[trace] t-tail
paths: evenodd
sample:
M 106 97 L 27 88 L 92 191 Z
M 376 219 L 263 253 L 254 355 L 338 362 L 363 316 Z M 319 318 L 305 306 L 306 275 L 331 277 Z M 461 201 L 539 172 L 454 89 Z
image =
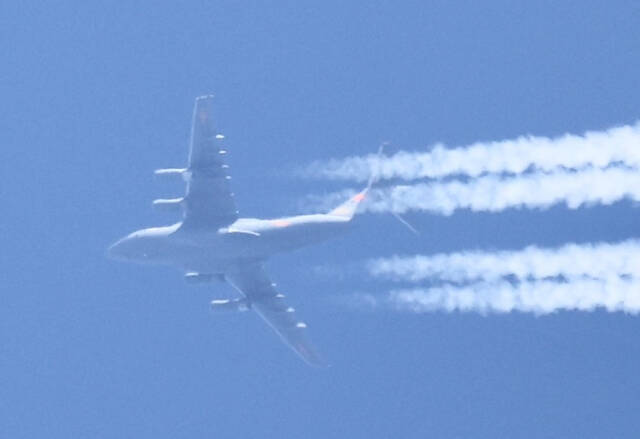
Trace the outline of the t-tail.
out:
M 330 211 L 328 215 L 336 216 L 344 218 L 349 222 L 354 217 L 360 203 L 365 200 L 373 184 L 377 182 L 380 176 L 380 165 L 382 158 L 383 150 L 387 143 L 382 143 L 378 149 L 377 158 L 377 165 L 372 172 L 367 185 L 365 189 L 358 193 L 342 204 Z M 420 235 L 417 229 L 416 229 L 399 214 L 394 212 L 390 212 L 394 217 L 416 235 Z
M 378 167 L 371 173 L 366 187 L 361 191 L 340 205 L 329 212 L 328 215 L 342 217 L 350 221 L 354 217 L 360 203 L 365 200 L 372 186 L 379 178 L 379 167 Z M 377 154 L 377 160 L 380 161 L 386 143 L 382 143 L 379 148 Z
M 370 179 L 369 183 L 365 189 L 353 196 L 345 202 L 340 205 L 329 212 L 328 211 L 328 215 L 341 217 L 346 219 L 350 221 L 354 217 L 359 205 L 366 197 L 371 187 L 372 183 L 372 179 Z

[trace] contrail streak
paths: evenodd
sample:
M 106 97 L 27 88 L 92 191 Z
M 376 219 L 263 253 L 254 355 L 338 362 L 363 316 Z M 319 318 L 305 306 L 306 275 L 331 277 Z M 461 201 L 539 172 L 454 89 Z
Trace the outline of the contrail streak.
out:
M 395 307 L 416 312 L 444 311 L 505 312 L 517 311 L 544 314 L 564 310 L 590 311 L 601 308 L 611 312 L 622 311 L 636 314 L 640 309 L 640 281 L 636 278 L 613 278 L 611 279 L 577 279 L 567 283 L 548 281 L 538 281 L 513 284 L 506 281 L 491 283 L 483 283 L 467 286 L 456 286 L 450 285 L 434 288 L 395 290 L 390 292 L 388 301 Z
M 635 168 L 640 167 L 640 123 L 612 128 L 608 130 L 588 132 L 581 136 L 568 134 L 554 138 L 531 136 L 523 136 L 516 139 L 491 142 L 479 142 L 465 147 L 451 148 L 438 144 L 429 152 L 400 152 L 389 157 L 370 155 L 362 157 L 353 157 L 313 163 L 300 173 L 304 175 L 339 180 L 366 181 L 373 173 L 378 172 L 381 179 L 394 179 L 411 180 L 425 178 L 439 178 L 449 175 L 464 175 L 475 177 L 488 173 L 509 173 L 518 174 L 530 169 L 541 171 L 553 171 L 563 167 L 577 170 L 591 167 L 602 168 L 617 164 Z
M 519 251 L 502 251 L 492 252 L 472 251 L 428 256 L 422 255 L 403 257 L 397 256 L 372 260 L 368 264 L 368 270 L 373 276 L 405 281 L 418 282 L 430 279 L 437 279 L 453 282 L 486 281 L 492 282 L 504 280 L 507 276 L 521 280 L 550 278 L 560 276 L 566 279 L 585 277 L 600 279 L 623 276 L 636 277 L 640 276 L 640 240 L 629 240 L 615 244 L 606 243 L 590 244 L 570 244 L 554 249 L 547 249 L 531 246 Z
M 520 251 L 476 252 L 465 252 L 427 256 L 381 258 L 369 262 L 368 269 L 373 276 L 416 283 L 425 282 L 430 285 L 392 290 L 386 299 L 368 298 L 369 302 L 375 304 L 386 304 L 399 309 L 423 312 L 442 310 L 446 311 L 505 312 L 516 311 L 540 313 L 548 313 L 560 310 L 579 310 L 586 311 L 601 308 L 611 311 L 622 311 L 634 313 L 640 312 L 640 240 L 630 240 L 615 244 L 571 244 L 553 249 L 544 249 L 532 246 Z
M 577 172 L 569 171 L 560 171 L 549 174 L 539 173 L 528 174 L 505 178 L 492 175 L 471 179 L 466 182 L 459 181 L 423 183 L 412 185 L 400 185 L 374 190 L 364 209 L 371 212 L 388 212 L 403 213 L 409 211 L 428 211 L 448 215 L 459 209 L 496 212 L 509 208 L 532 208 L 545 209 L 555 204 L 564 203 L 572 210 L 584 205 L 597 204 L 608 205 L 626 198 L 635 201 L 640 200 L 640 172 L 623 168 L 608 168 L 606 169 L 588 169 Z M 322 205 L 333 203 L 341 194 L 330 194 L 320 200 Z

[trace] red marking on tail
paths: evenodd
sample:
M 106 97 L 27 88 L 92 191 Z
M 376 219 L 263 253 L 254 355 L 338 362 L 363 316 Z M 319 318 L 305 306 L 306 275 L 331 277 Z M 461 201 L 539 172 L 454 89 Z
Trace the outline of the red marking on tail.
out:
M 361 193 L 356 194 L 353 198 L 354 201 L 359 202 L 365 199 L 366 198 L 366 194 L 361 192 Z

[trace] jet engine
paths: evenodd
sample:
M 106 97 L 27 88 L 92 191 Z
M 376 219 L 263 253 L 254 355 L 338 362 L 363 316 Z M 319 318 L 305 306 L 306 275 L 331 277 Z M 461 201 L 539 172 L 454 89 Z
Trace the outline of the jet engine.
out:
M 216 312 L 221 311 L 227 312 L 228 311 L 246 311 L 250 308 L 247 299 L 216 299 L 211 302 L 211 309 Z
M 173 175 L 174 176 L 183 176 L 187 170 L 186 168 L 168 168 L 164 169 L 158 169 L 153 172 L 157 176 Z

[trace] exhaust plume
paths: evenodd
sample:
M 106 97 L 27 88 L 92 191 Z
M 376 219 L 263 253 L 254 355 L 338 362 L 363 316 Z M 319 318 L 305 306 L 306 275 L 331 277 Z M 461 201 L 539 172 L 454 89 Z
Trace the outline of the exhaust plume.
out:
M 616 244 L 570 244 L 554 249 L 543 249 L 533 246 L 520 251 L 482 252 L 478 251 L 424 256 L 381 258 L 369 262 L 368 269 L 372 276 L 429 285 L 399 289 L 393 289 L 385 299 L 368 298 L 376 304 L 386 304 L 398 309 L 422 312 L 442 310 L 447 311 L 501 312 L 520 311 L 541 314 L 564 310 L 590 311 L 598 308 L 635 313 L 640 312 L 640 240 L 629 240 Z
M 368 272 L 376 277 L 402 281 L 417 282 L 432 279 L 454 282 L 485 281 L 495 282 L 508 276 L 521 280 L 550 278 L 560 276 L 566 279 L 574 279 L 580 277 L 588 277 L 598 279 L 605 279 L 617 276 L 640 277 L 640 240 L 629 240 L 615 244 L 606 243 L 590 244 L 570 244 L 554 249 L 547 249 L 530 246 L 520 251 L 498 251 L 494 252 L 472 251 L 428 256 L 422 255 L 403 257 L 397 256 L 372 260 L 368 264 Z
M 311 177 L 364 182 L 375 172 L 379 172 L 380 179 L 391 179 L 412 180 L 426 178 L 436 179 L 451 175 L 462 175 L 477 177 L 486 174 L 519 174 L 528 170 L 549 172 L 562 169 L 604 168 L 615 165 L 636 168 L 640 167 L 640 123 L 613 128 L 603 131 L 590 131 L 581 136 L 569 134 L 554 138 L 534 136 L 522 136 L 515 139 L 490 142 L 478 142 L 465 147 L 449 148 L 437 143 L 429 152 L 411 152 L 401 151 L 389 157 L 374 155 L 336 159 L 325 162 L 314 162 L 300 173 Z
M 471 179 L 466 182 L 459 181 L 423 183 L 393 186 L 374 190 L 368 202 L 364 204 L 364 210 L 379 213 L 385 212 L 404 213 L 408 211 L 427 211 L 448 215 L 459 209 L 496 212 L 511 208 L 529 208 L 546 209 L 555 204 L 564 203 L 569 209 L 575 209 L 585 205 L 599 204 L 608 205 L 623 199 L 640 200 L 640 172 L 624 168 L 609 168 L 605 169 L 587 169 L 579 172 L 561 171 L 549 174 L 539 173 L 528 174 L 505 178 L 492 175 Z M 326 205 L 345 194 L 328 194 L 321 199 L 321 204 Z
M 547 314 L 563 310 L 592 311 L 601 308 L 611 312 L 621 311 L 633 314 L 640 312 L 640 283 L 638 279 L 613 278 L 611 279 L 577 279 L 570 282 L 537 281 L 514 284 L 504 281 L 492 283 L 482 283 L 470 286 L 458 286 L 448 285 L 443 287 L 416 289 L 393 290 L 389 293 L 388 302 L 398 309 L 416 312 L 447 311 L 479 312 L 479 313 L 520 311 L 538 314 Z

